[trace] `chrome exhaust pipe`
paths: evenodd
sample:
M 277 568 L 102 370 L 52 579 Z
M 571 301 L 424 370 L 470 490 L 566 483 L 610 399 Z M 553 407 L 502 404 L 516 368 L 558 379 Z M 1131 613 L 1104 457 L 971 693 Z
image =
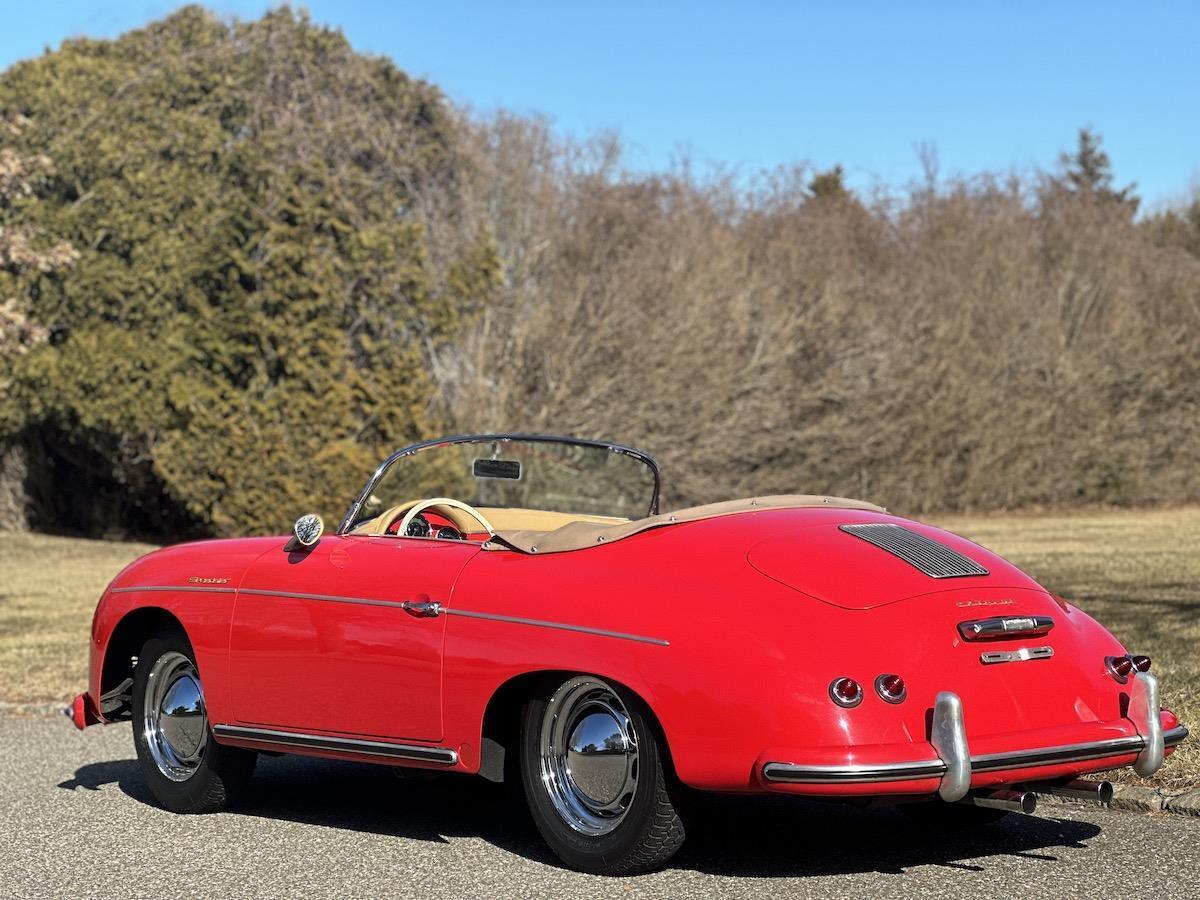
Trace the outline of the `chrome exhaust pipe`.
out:
M 1031 791 L 1000 790 L 989 790 L 973 791 L 957 802 L 967 805 L 1030 814 L 1035 811 L 1037 804 L 1037 794 Z
M 1056 783 L 1041 783 L 1028 786 L 1030 790 L 1040 793 L 1093 802 L 1106 806 L 1110 804 L 1113 798 L 1114 790 L 1113 785 L 1106 781 L 1090 781 L 1078 780 Z

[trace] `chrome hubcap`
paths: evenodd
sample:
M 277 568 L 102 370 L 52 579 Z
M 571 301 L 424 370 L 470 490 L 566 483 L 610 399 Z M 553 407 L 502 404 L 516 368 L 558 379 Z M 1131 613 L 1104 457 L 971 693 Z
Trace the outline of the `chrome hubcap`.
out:
M 208 726 L 201 685 L 194 664 L 181 653 L 171 651 L 161 656 L 154 664 L 148 678 L 144 703 L 143 732 L 150 754 L 160 771 L 173 782 L 187 781 L 199 766 L 208 738 Z
M 636 791 L 638 772 L 637 739 L 625 708 L 611 687 L 600 680 L 582 675 L 567 682 L 551 698 L 543 720 L 540 739 L 540 767 L 543 784 L 556 811 L 571 828 L 586 835 L 597 836 L 611 833 L 625 818 Z

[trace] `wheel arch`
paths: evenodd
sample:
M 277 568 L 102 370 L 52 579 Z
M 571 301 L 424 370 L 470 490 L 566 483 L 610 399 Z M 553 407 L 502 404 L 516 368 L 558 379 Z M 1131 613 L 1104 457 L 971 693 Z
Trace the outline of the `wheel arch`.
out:
M 499 685 L 489 699 L 482 718 L 479 774 L 489 780 L 499 782 L 514 778 L 520 738 L 520 714 L 525 702 L 536 697 L 547 695 L 569 678 L 585 674 L 602 679 L 620 690 L 638 704 L 648 720 L 661 751 L 665 771 L 674 778 L 675 774 L 669 741 L 661 721 L 651 705 L 640 692 L 619 679 L 603 673 L 580 670 L 552 668 L 528 671 L 511 677 Z
M 105 648 L 100 677 L 98 703 L 102 715 L 107 722 L 126 720 L 131 716 L 130 690 L 132 686 L 133 671 L 137 656 L 146 640 L 153 634 L 163 630 L 175 630 L 187 640 L 187 633 L 181 621 L 172 613 L 164 608 L 147 606 L 132 609 L 120 619 L 111 634 Z

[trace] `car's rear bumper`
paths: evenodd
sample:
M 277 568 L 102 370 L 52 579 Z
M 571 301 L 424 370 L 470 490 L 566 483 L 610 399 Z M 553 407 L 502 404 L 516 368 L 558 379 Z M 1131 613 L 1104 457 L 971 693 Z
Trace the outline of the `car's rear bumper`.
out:
M 763 777 L 769 783 L 826 785 L 851 784 L 883 784 L 941 779 L 947 774 L 948 766 L 940 758 L 933 758 L 893 763 L 836 765 L 801 765 L 768 761 L 763 767 Z M 1145 748 L 1145 739 L 1140 735 L 1053 747 L 975 755 L 970 756 L 971 774 L 1010 771 L 1135 756 Z M 1180 725 L 1164 732 L 1164 746 L 1169 749 L 1181 743 L 1188 735 L 1188 728 Z
M 1142 775 L 1152 775 L 1172 748 L 1187 738 L 1188 730 L 1169 713 L 1158 711 L 1156 685 L 1147 678 L 1150 696 L 1141 716 L 1133 703 L 1128 718 L 1106 723 L 1086 723 L 1038 732 L 991 736 L 968 743 L 961 719 L 946 722 L 939 736 L 939 719 L 952 720 L 957 697 L 951 694 L 935 709 L 930 742 L 814 749 L 804 755 L 805 762 L 782 760 L 776 751 L 761 756 L 756 767 L 762 787 L 769 790 L 818 795 L 867 795 L 938 794 L 949 801 L 962 798 L 971 788 L 1061 778 L 1131 765 Z

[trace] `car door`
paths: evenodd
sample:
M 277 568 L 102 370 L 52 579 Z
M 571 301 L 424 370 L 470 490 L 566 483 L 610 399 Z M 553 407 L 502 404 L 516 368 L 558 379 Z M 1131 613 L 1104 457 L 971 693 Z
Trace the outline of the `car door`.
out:
M 237 593 L 231 630 L 229 662 L 233 709 L 239 723 L 295 730 L 432 741 L 441 739 L 441 670 L 445 616 L 421 617 L 401 608 L 404 601 L 446 602 L 457 575 L 479 549 L 478 544 L 425 538 L 349 536 L 324 536 L 315 547 L 303 552 L 270 551 L 247 570 Z

